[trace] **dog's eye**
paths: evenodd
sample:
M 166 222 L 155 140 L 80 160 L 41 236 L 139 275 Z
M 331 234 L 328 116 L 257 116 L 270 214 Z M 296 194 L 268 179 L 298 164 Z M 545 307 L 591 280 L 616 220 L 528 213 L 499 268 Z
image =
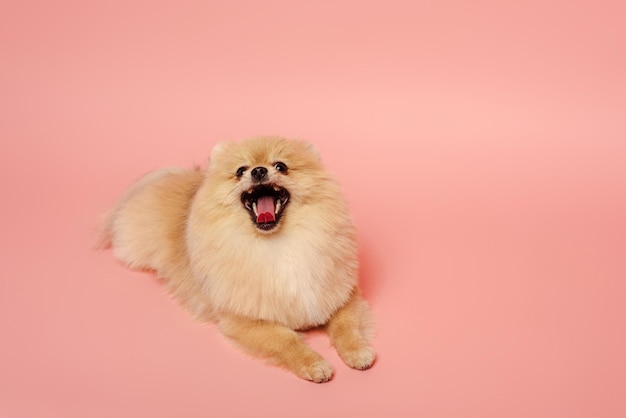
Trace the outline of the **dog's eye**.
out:
M 243 176 L 243 175 L 247 169 L 248 168 L 244 166 L 239 168 L 238 168 L 236 172 L 236 175 L 238 178 Z
M 287 167 L 284 163 L 280 162 L 278 162 L 274 164 L 274 167 L 277 171 L 282 172 L 286 172 L 288 168 Z

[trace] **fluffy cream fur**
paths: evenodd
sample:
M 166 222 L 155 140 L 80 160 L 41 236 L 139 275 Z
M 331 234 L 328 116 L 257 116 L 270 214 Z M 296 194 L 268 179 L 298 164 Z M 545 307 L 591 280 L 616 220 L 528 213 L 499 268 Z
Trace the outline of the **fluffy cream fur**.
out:
M 324 326 L 342 359 L 351 367 L 363 370 L 372 366 L 375 356 L 370 344 L 372 326 L 368 306 L 361 298 L 357 283 L 358 264 L 355 231 L 344 200 L 336 182 L 323 167 L 316 150 L 307 142 L 273 138 L 259 138 L 236 143 L 220 143 L 214 148 L 207 170 L 162 169 L 148 174 L 132 186 L 109 215 L 105 227 L 104 244 L 111 244 L 117 257 L 132 268 L 153 270 L 164 279 L 171 293 L 199 319 L 217 322 L 221 330 L 249 352 L 264 357 L 306 379 L 318 382 L 330 380 L 333 369 L 321 356 L 306 345 L 296 331 Z M 261 183 L 288 190 L 290 197 L 277 226 L 269 231 L 259 229 L 242 203 L 242 195 L 260 183 L 249 174 L 254 167 L 266 167 L 268 176 Z M 274 168 L 278 161 L 289 168 L 282 172 Z M 236 174 L 239 167 L 246 167 L 245 173 L 240 178 Z

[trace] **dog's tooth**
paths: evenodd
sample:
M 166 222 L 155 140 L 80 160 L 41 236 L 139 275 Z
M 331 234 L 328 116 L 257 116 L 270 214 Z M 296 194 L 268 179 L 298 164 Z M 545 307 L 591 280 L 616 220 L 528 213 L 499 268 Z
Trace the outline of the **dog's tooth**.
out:
M 275 186 L 273 186 L 273 188 L 275 191 L 279 191 L 281 189 L 279 187 Z
M 255 202 L 252 203 L 252 208 L 254 212 L 255 216 L 258 216 L 257 203 Z
M 279 199 L 276 203 L 275 208 L 275 213 L 278 213 L 280 210 L 281 206 L 281 202 Z

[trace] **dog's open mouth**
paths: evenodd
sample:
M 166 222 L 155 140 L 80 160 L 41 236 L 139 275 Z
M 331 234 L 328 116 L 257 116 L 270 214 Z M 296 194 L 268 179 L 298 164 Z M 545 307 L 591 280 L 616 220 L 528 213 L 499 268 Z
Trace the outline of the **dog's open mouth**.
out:
M 252 188 L 242 194 L 241 199 L 244 206 L 248 211 L 253 221 L 258 228 L 265 231 L 269 231 L 277 226 L 284 211 L 289 201 L 290 195 L 286 189 L 273 185 L 261 185 Z

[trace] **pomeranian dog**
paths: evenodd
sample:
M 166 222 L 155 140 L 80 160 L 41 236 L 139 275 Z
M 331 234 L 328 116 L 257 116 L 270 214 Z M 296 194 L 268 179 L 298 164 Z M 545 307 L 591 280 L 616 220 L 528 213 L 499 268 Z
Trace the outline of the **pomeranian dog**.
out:
M 162 169 L 147 174 L 130 188 L 106 218 L 102 246 L 113 247 L 114 255 L 132 269 L 153 270 L 166 284 L 169 291 L 199 319 L 216 322 L 221 331 L 248 352 L 289 370 L 301 378 L 316 382 L 327 382 L 333 375 L 333 367 L 304 342 L 299 331 L 323 327 L 329 335 L 331 343 L 348 366 L 361 370 L 371 367 L 376 357 L 371 344 L 373 327 L 368 305 L 362 298 L 358 286 L 358 262 L 355 229 L 337 182 L 323 167 L 316 149 L 308 142 L 279 138 L 258 138 L 239 142 L 223 142 L 213 148 L 207 169 Z

